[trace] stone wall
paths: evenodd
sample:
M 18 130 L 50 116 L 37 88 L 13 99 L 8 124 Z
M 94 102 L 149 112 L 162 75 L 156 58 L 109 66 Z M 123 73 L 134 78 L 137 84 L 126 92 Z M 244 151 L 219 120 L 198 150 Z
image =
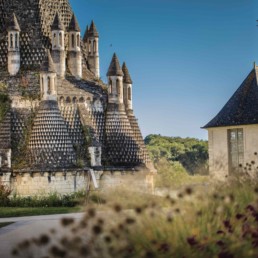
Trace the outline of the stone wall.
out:
M 92 178 L 89 171 L 77 171 L 41 172 L 27 172 L 15 173 L 6 172 L 0 173 L 0 180 L 6 185 L 10 186 L 14 194 L 21 196 L 47 195 L 51 193 L 70 194 L 77 191 L 90 189 L 94 191 L 98 189 L 103 190 L 118 187 L 125 187 L 131 190 L 137 190 L 144 191 L 148 190 L 149 184 L 146 183 L 146 178 L 147 174 L 144 172 L 137 172 L 131 169 L 123 170 L 110 170 L 104 171 L 102 170 L 94 171 L 96 181 L 98 185 L 97 189 L 94 186 Z

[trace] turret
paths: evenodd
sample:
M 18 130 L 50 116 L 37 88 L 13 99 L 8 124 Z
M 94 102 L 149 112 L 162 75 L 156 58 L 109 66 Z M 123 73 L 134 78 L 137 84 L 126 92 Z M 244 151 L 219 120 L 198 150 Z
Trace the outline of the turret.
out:
M 41 98 L 41 100 L 57 100 L 57 93 L 56 78 L 57 76 L 54 63 L 51 56 L 50 52 L 48 51 L 47 55 L 41 66 L 40 77 Z
M 80 28 L 77 20 L 74 13 L 70 22 L 68 30 L 69 34 L 69 38 L 68 55 L 68 67 L 70 71 L 75 77 L 80 78 L 82 77 L 82 60 L 81 51 L 80 40 L 81 42 L 80 35 Z
M 94 73 L 94 74 L 98 79 L 100 76 L 99 57 L 99 35 L 96 27 L 94 23 L 94 21 L 93 20 L 89 29 L 87 28 L 85 33 L 85 37 L 84 37 L 87 43 L 87 48 L 88 62 L 90 70 Z
M 108 99 L 109 103 L 122 104 L 123 104 L 123 75 L 124 75 L 119 63 L 119 61 L 115 53 L 114 53 L 107 75 L 108 79 L 109 89 L 109 97 Z
M 133 109 L 132 102 L 132 83 L 133 83 L 129 72 L 125 62 L 124 61 L 122 68 L 122 70 L 124 74 L 123 80 L 124 100 L 125 107 L 127 111 L 129 111 Z
M 8 70 L 9 74 L 13 76 L 17 74 L 19 72 L 20 68 L 20 32 L 21 30 L 15 14 L 13 13 L 8 25 L 7 29 L 8 33 Z
M 51 27 L 52 35 L 52 55 L 57 75 L 63 78 L 65 75 L 66 69 L 65 50 L 64 38 L 65 36 L 65 28 L 57 12 L 56 14 L 53 23 Z

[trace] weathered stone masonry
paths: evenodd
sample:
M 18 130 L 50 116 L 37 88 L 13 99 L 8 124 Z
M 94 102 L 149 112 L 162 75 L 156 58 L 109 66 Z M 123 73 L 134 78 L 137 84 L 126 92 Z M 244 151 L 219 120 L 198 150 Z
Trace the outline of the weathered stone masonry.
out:
M 99 35 L 94 21 L 86 29 L 82 39 L 81 30 L 68 0 L 35 0 L 31 1 L 5 0 L 0 0 L 0 84 L 4 86 L 0 93 L 8 96 L 10 100 L 10 108 L 0 123 L 0 175 L 3 182 L 10 185 L 17 194 L 26 195 L 45 194 L 51 192 L 68 193 L 86 188 L 92 176 L 102 186 L 101 178 L 114 185 L 137 173 L 137 167 L 146 168 L 149 172 L 152 167 L 138 124 L 133 112 L 132 95 L 133 84 L 126 64 L 121 68 L 117 57 L 114 53 L 107 75 L 108 79 L 108 86 L 100 80 L 99 53 Z M 127 175 L 117 180 L 115 175 Z

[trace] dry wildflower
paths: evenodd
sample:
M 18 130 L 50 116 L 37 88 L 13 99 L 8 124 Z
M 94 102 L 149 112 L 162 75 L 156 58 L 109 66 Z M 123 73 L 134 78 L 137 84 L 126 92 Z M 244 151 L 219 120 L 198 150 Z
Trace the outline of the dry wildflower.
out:
M 98 235 L 102 233 L 102 227 L 98 225 L 94 225 L 92 228 L 93 233 L 96 235 Z
M 49 236 L 45 235 L 41 235 L 39 239 L 39 244 L 43 245 L 47 245 L 50 241 L 50 240 Z
M 118 213 L 120 213 L 122 211 L 122 207 L 118 204 L 115 204 L 114 207 L 114 211 Z
M 161 252 L 165 253 L 168 252 L 170 249 L 170 245 L 167 243 L 163 243 L 159 246 L 158 251 Z
M 89 217 L 94 218 L 96 215 L 96 210 L 94 208 L 90 208 L 88 211 L 88 213 Z
M 136 206 L 135 211 L 137 214 L 141 214 L 142 212 L 142 208 L 141 207 L 137 207 Z
M 177 197 L 178 195 L 178 198 L 183 198 L 184 197 L 183 193 L 178 193 Z
M 257 152 L 254 152 L 254 155 L 257 155 Z
M 189 195 L 193 194 L 193 189 L 189 187 L 188 186 L 185 190 L 186 194 Z
M 74 219 L 72 218 L 64 218 L 61 220 L 61 224 L 65 227 L 72 225 L 74 223 Z
M 191 246 L 196 246 L 198 243 L 195 237 L 196 236 L 191 236 L 193 237 L 188 237 L 187 239 L 187 243 Z
M 237 214 L 236 215 L 236 219 L 239 220 L 245 217 L 243 216 L 245 215 L 243 215 L 239 213 Z
M 228 252 L 226 251 L 222 251 L 224 252 L 220 252 L 218 256 L 218 258 L 234 258 L 234 256 Z
M 112 238 L 111 237 L 107 235 L 107 236 L 104 237 L 105 242 L 107 243 L 111 243 L 112 242 Z
M 224 231 L 220 230 L 218 230 L 217 233 L 219 235 L 224 235 L 226 233 Z
M 63 250 L 56 246 L 53 246 L 53 248 L 52 246 L 50 250 L 51 254 L 52 254 L 57 257 L 65 257 L 66 255 L 66 251 Z
M 19 249 L 25 249 L 29 248 L 30 244 L 31 243 L 27 240 L 26 240 L 22 242 L 18 245 Z
M 130 224 L 134 224 L 136 222 L 134 218 L 127 217 L 129 218 L 126 218 L 125 222 L 130 225 Z

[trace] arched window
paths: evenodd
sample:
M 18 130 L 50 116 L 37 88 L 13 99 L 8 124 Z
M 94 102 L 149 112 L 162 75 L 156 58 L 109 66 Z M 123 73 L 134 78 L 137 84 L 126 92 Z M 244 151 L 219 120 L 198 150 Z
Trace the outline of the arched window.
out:
M 72 48 L 76 47 L 75 46 L 75 38 L 74 34 L 72 34 L 71 39 Z
M 59 44 L 62 48 L 62 33 L 60 31 L 59 36 Z
M 15 36 L 15 48 L 18 48 L 18 33 L 16 33 Z
M 50 96 L 51 92 L 51 81 L 49 76 L 48 79 L 48 90 L 47 92 Z
M 77 47 L 80 47 L 80 37 L 78 33 L 77 36 Z
M 112 95 L 113 90 L 112 89 L 112 81 L 113 80 L 109 79 L 109 87 L 110 85 L 109 90 Z
M 80 97 L 79 101 L 80 103 L 84 103 L 85 101 L 83 97 Z
M 71 98 L 69 97 L 67 97 L 66 100 L 67 103 L 71 103 Z
M 117 78 L 116 83 L 117 94 L 120 95 L 120 84 L 118 79 Z
M 56 47 L 57 43 L 56 34 L 54 32 L 54 47 Z
M 91 52 L 91 41 L 89 41 L 88 48 L 90 54 Z
M 10 48 L 13 48 L 13 34 L 11 32 L 10 37 Z
M 74 96 L 73 101 L 74 104 L 77 103 L 77 98 L 75 97 Z
M 130 86 L 128 89 L 128 100 L 132 100 L 132 94 Z
M 93 44 L 93 50 L 95 54 L 96 51 L 96 41 L 94 39 Z

